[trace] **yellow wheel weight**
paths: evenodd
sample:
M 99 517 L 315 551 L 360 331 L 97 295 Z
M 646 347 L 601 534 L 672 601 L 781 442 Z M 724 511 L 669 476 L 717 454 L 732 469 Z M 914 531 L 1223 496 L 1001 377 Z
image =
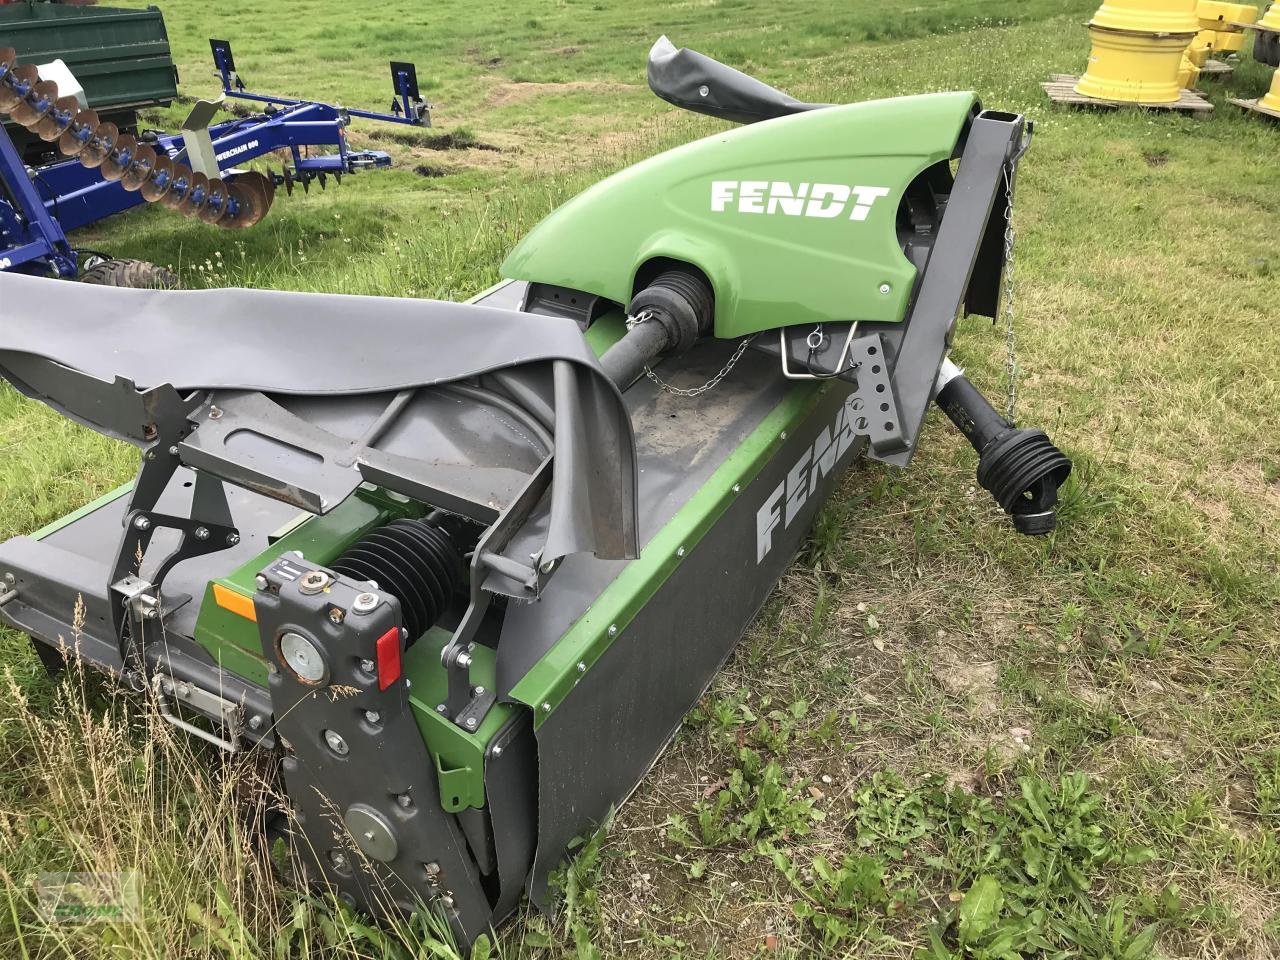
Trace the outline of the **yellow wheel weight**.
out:
M 1106 0 L 1091 19 L 1090 26 L 1117 30 L 1151 34 L 1162 33 L 1174 34 L 1193 33 L 1199 29 L 1196 0 Z

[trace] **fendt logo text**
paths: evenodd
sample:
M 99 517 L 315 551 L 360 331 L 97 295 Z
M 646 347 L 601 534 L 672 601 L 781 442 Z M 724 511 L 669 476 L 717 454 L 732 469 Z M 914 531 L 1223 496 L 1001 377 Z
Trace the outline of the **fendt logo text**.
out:
M 847 219 L 857 221 L 866 220 L 875 202 L 891 193 L 890 188 L 823 183 L 800 183 L 760 181 L 712 181 L 711 186 L 711 212 L 723 212 L 732 209 L 745 214 L 777 214 L 827 219 L 840 217 L 852 207 Z

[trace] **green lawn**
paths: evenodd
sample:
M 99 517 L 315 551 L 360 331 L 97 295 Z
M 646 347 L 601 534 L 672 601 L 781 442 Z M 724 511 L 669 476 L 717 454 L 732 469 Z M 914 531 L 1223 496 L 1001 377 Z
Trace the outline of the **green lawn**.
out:
M 1019 419 L 1045 427 L 1077 464 L 1058 532 L 1043 542 L 1018 538 L 974 483 L 974 454 L 937 416 L 909 472 L 868 465 L 853 470 L 760 620 L 647 781 L 564 878 L 566 908 L 557 918 L 518 917 L 494 945 L 506 957 L 1091 957 L 1271 957 L 1280 952 L 1280 325 L 1280 129 L 1226 106 L 1226 96 L 1258 96 L 1269 74 L 1247 59 L 1229 81 L 1205 84 L 1219 109 L 1207 120 L 1149 112 L 1079 113 L 1050 108 L 1037 84 L 1049 74 L 1083 68 L 1090 1 L 924 0 L 907 5 L 723 0 L 500 3 L 164 2 L 187 96 L 213 92 L 207 37 L 229 38 L 250 88 L 386 107 L 388 59 L 415 59 L 436 109 L 432 136 L 357 123 L 353 140 L 393 152 L 398 167 L 278 201 L 266 222 L 244 234 L 218 232 L 158 209 L 135 212 L 76 238 L 83 245 L 173 265 L 185 282 L 465 299 L 495 280 L 502 255 L 538 218 L 586 184 L 645 155 L 721 128 L 714 121 L 676 113 L 644 88 L 644 54 L 660 32 L 812 100 L 846 101 L 946 89 L 976 89 L 989 106 L 1031 114 L 1038 132 L 1020 173 L 1016 286 Z M 14 677 L 0 707 L 1 955 L 19 957 L 448 957 L 423 924 L 385 933 L 273 885 L 238 811 L 253 764 L 209 764 L 123 698 L 46 682 L 21 636 L 0 636 Z M 4 391 L 0 396 L 0 533 L 26 533 L 128 478 L 133 454 Z M 79 934 L 31 921 L 26 875 L 43 869 L 138 870 L 145 881 L 143 923 Z M 1004 396 L 1004 330 L 974 319 L 962 324 L 955 354 L 981 388 Z

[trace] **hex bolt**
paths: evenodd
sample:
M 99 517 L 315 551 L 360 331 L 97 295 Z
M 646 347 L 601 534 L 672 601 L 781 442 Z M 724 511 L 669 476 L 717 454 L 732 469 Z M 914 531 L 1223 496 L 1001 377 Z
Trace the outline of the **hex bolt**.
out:
M 376 665 L 374 661 L 370 659 L 361 659 L 359 664 L 360 668 L 364 673 L 373 674 L 376 672 Z
M 333 849 L 328 852 L 328 858 L 332 866 L 339 870 L 343 870 L 347 869 L 348 862 L 345 854 L 341 850 Z
M 684 557 L 686 552 L 685 546 L 680 546 L 676 552 L 677 557 Z
M 177 456 L 179 452 L 179 447 L 175 444 L 176 445 L 171 445 L 168 449 L 168 453 L 172 456 Z
M 465 726 L 469 729 L 474 730 L 477 726 L 477 719 L 474 717 L 468 717 L 464 722 Z
M 150 529 L 151 525 L 151 520 L 144 515 L 140 515 L 135 518 L 133 525 L 137 529 L 143 531 Z
M 441 869 L 437 862 L 429 862 L 424 865 L 425 872 L 428 876 L 432 877 L 439 876 Z
M 611 624 L 607 630 L 608 636 L 612 637 L 616 636 L 618 632 L 618 628 L 616 624 Z
M 485 687 L 478 685 L 473 690 L 473 696 L 482 696 L 486 693 Z
M 788 439 L 788 434 L 785 430 L 780 433 L 780 439 L 784 441 Z
M 367 710 L 364 715 L 367 722 L 371 724 L 379 724 L 381 721 L 381 716 L 379 712 L 375 710 Z
M 882 295 L 886 295 L 890 294 L 892 289 L 889 283 L 882 283 L 879 287 L 879 291 Z
M 407 793 L 397 796 L 396 801 L 399 807 L 403 809 L 409 809 L 413 807 L 413 798 Z
M 492 746 L 491 752 L 492 756 L 496 758 L 502 756 L 503 752 L 503 747 L 499 745 Z
M 735 483 L 732 488 L 733 493 L 741 493 L 741 483 Z
M 472 658 L 470 654 L 466 652 L 463 652 L 458 654 L 455 661 L 458 666 L 465 669 L 470 667 L 472 663 Z
M 263 575 L 260 574 L 255 577 L 255 585 L 258 590 L 266 590 L 269 585 L 267 578 Z
M 325 741 L 331 750 L 336 754 L 340 756 L 346 756 L 349 752 L 349 747 L 346 742 L 336 731 L 330 730 L 325 730 L 323 734 Z
M 249 728 L 255 731 L 260 730 L 264 723 L 263 718 L 259 715 L 254 715 L 249 718 L 248 723 Z
M 227 534 L 226 540 L 227 546 L 236 546 L 240 541 L 240 536 L 236 533 Z
M 370 592 L 365 592 L 358 595 L 355 599 L 350 610 L 354 613 L 363 615 L 372 612 L 379 604 L 379 598 L 377 594 Z
M 329 609 L 329 618 L 332 623 L 337 624 L 342 624 L 344 617 L 343 611 L 339 607 L 334 607 Z
M 445 703 L 441 703 L 437 705 L 436 710 L 439 714 L 444 715 L 448 715 L 448 708 Z
M 579 661 L 576 666 L 577 672 L 581 674 L 586 672 L 587 666 L 584 661 Z
M 209 539 L 210 531 L 205 527 L 201 526 L 196 528 L 194 531 L 194 536 L 197 540 L 204 541 Z
M 207 417 L 212 420 L 217 420 L 221 418 L 224 412 L 218 406 L 211 406 Z
M 545 713 L 549 713 L 552 709 L 551 705 L 549 701 L 544 701 L 541 705 L 541 710 Z

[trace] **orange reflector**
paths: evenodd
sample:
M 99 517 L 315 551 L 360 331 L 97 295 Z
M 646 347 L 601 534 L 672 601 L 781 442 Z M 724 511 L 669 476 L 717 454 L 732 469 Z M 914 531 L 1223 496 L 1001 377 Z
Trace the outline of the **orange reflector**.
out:
M 216 583 L 212 585 L 214 599 L 218 606 L 247 619 L 256 622 L 256 613 L 253 598 L 238 593 L 222 585 Z

